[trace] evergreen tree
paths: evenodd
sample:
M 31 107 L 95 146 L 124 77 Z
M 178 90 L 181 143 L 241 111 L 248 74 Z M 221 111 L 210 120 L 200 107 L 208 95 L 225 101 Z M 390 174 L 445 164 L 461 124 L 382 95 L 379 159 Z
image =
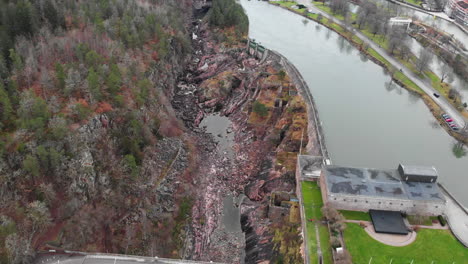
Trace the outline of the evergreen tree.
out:
M 27 91 L 23 93 L 18 112 L 19 117 L 18 121 L 21 127 L 29 130 L 34 131 L 38 134 L 42 133 L 49 118 L 50 114 L 47 108 L 46 102 L 41 98 L 34 95 L 32 91 Z
M 89 91 L 90 91 L 95 100 L 99 101 L 101 98 L 101 92 L 99 88 L 99 77 L 97 73 L 95 71 L 93 67 L 91 67 L 88 73 L 87 79 Z
M 66 77 L 64 69 L 61 63 L 57 62 L 55 65 L 56 76 L 57 80 L 57 85 L 60 90 L 64 90 L 65 88 L 66 81 Z
M 119 69 L 117 65 L 116 64 L 112 64 L 110 69 L 110 73 L 107 78 L 106 83 L 108 89 L 110 94 L 112 95 L 116 95 L 116 93 L 120 90 L 121 84 L 121 74 Z
M 211 25 L 223 28 L 235 26 L 237 31 L 243 34 L 247 33 L 248 29 L 248 18 L 243 9 L 240 5 L 233 0 L 214 0 L 212 7 L 210 11 L 209 21 Z
M 0 80 L 0 130 L 5 129 L 3 128 L 7 126 L 7 123 L 11 120 L 13 113 L 13 111 L 9 97 L 6 91 L 2 82 Z

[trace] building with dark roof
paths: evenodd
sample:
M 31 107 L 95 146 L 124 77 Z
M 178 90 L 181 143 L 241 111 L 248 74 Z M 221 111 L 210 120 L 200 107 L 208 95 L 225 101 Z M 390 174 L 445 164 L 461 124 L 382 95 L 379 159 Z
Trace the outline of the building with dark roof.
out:
M 399 164 L 398 169 L 398 171 L 402 179 L 407 182 L 421 182 L 432 183 L 437 181 L 438 174 L 436 168 L 432 167 L 410 166 Z
M 376 233 L 382 233 L 395 234 L 404 235 L 408 234 L 409 230 L 405 224 L 402 216 L 400 212 L 380 210 L 369 210 L 370 217 Z
M 420 167 L 401 165 L 396 169 L 391 170 L 381 169 L 359 168 L 325 165 L 322 170 L 320 181 L 323 198 L 328 204 L 338 209 L 362 211 L 375 210 L 383 210 L 400 211 L 408 214 L 431 215 L 438 215 L 444 213 L 446 200 L 436 184 L 437 176 L 437 171 L 431 167 Z

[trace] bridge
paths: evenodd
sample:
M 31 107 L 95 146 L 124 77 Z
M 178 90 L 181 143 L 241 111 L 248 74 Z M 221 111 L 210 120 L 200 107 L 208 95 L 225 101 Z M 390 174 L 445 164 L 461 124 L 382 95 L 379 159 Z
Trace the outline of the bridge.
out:
M 32 263 L 35 264 L 58 264 L 62 263 L 73 264 L 132 264 L 141 263 L 164 264 L 221 264 L 223 263 L 186 260 L 171 259 L 145 256 L 136 256 L 115 254 L 99 253 L 91 253 L 72 251 L 61 251 L 49 250 L 51 251 L 39 253 Z

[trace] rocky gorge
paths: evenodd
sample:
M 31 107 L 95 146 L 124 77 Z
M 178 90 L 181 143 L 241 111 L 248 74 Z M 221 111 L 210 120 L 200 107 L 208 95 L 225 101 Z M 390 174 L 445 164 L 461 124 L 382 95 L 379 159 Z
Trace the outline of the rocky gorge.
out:
M 247 54 L 245 40 L 230 40 L 234 35 L 232 31 L 218 31 L 210 29 L 205 22 L 199 21 L 194 24 L 193 41 L 195 55 L 186 75 L 180 81 L 175 91 L 172 103 L 178 117 L 184 121 L 187 127 L 192 128 L 195 145 L 200 152 L 200 164 L 193 177 L 197 190 L 194 194 L 194 205 L 189 226 L 184 257 L 194 259 L 209 260 L 230 263 L 261 263 L 283 259 L 289 263 L 297 263 L 301 257 L 299 250 L 300 240 L 297 214 L 290 222 L 288 214 L 275 218 L 269 216 L 270 200 L 274 192 L 286 192 L 294 195 L 295 185 L 295 163 L 301 139 L 307 142 L 307 116 L 305 103 L 277 60 L 268 60 L 261 62 Z M 204 128 L 199 126 L 204 117 L 215 113 L 225 116 L 231 121 L 232 128 L 225 128 L 234 135 L 233 149 L 235 154 L 231 157 L 216 143 L 216 136 L 204 133 Z M 223 200 L 227 195 L 236 197 L 241 194 L 246 196 L 240 206 L 243 236 L 235 232 L 228 232 L 222 223 Z M 255 109 L 258 104 L 265 108 L 265 113 Z M 288 243 L 292 236 L 296 241 L 296 245 Z M 223 41 L 216 41 L 221 33 Z
M 296 157 L 303 141 L 308 142 L 308 121 L 306 104 L 282 65 L 275 59 L 258 60 L 247 53 L 247 38 L 234 27 L 214 27 L 208 21 L 209 1 L 180 1 L 179 16 L 170 13 L 173 24 L 181 25 L 180 32 L 173 29 L 156 29 L 162 36 L 137 49 L 125 49 L 103 36 L 100 42 L 92 39 L 97 36 L 92 25 L 80 25 L 79 30 L 69 30 L 73 42 L 71 50 L 82 50 L 86 56 L 69 57 L 70 79 L 77 70 L 76 89 L 66 96 L 45 86 L 40 80 L 31 80 L 34 89 L 29 90 L 28 83 L 21 84 L 25 92 L 20 102 L 44 101 L 44 108 L 51 113 L 43 136 L 27 129 L 11 130 L 4 146 L 8 152 L 0 160 L 0 222 L 1 226 L 0 263 L 28 263 L 39 251 L 51 249 L 142 255 L 233 263 L 298 263 L 302 261 L 299 210 L 293 199 L 296 187 L 295 176 Z M 121 80 L 115 102 L 108 103 L 95 99 L 91 84 L 92 66 L 110 76 L 117 75 Z M 138 1 L 137 7 L 147 11 L 155 9 L 150 2 Z M 106 80 L 99 83 L 107 88 L 102 93 L 106 96 L 114 80 Z M 214 135 L 207 126 L 218 126 L 220 132 Z M 205 121 L 214 116 L 221 118 L 223 123 Z M 48 41 L 61 43 L 63 37 L 50 37 Z M 51 70 L 51 76 L 59 81 L 58 74 Z M 190 13 L 183 19 L 176 19 Z

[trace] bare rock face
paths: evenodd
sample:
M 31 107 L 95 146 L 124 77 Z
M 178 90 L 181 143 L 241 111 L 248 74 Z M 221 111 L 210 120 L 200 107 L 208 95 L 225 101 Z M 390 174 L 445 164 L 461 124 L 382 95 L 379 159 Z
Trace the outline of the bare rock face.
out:
M 70 152 L 74 154 L 70 159 L 63 163 L 62 168 L 64 176 L 71 182 L 68 188 L 69 193 L 79 194 L 85 200 L 89 198 L 89 195 L 94 195 L 97 190 L 97 184 L 101 183 L 105 184 L 109 181 L 102 175 L 98 176 L 95 170 L 95 160 L 92 151 L 94 145 L 108 132 L 107 129 L 109 123 L 107 115 L 97 115 L 86 124 L 82 126 L 73 134 L 68 137 L 68 146 L 70 146 Z
M 67 168 L 65 172 L 66 174 L 72 181 L 68 189 L 70 193 L 74 193 L 82 195 L 88 193 L 93 194 L 96 190 L 96 173 L 93 166 L 94 161 L 90 151 L 88 147 L 84 147 L 79 153 L 78 152 L 75 158 L 67 163 Z M 86 196 L 82 196 L 86 199 Z

